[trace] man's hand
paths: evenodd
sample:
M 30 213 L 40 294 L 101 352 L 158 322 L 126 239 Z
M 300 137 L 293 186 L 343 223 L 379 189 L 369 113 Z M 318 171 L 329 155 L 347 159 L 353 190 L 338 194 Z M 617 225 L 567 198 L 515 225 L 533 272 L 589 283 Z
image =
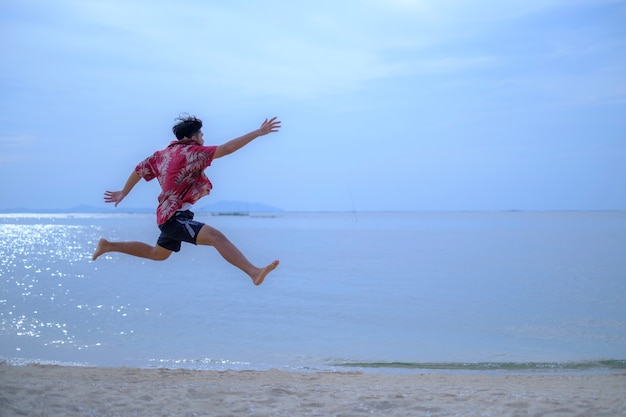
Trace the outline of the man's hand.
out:
M 133 170 L 130 175 L 123 189 L 119 191 L 105 191 L 104 196 L 104 201 L 107 203 L 115 203 L 115 207 L 128 195 L 133 188 L 142 178 L 137 172 Z
M 123 191 L 105 191 L 104 196 L 104 201 L 107 203 L 115 203 L 115 207 L 124 199 L 125 195 Z
M 276 120 L 277 118 L 278 117 L 274 117 L 271 119 L 265 119 L 261 126 L 258 130 L 259 134 L 259 136 L 262 136 L 271 133 L 276 132 L 280 129 L 281 125 L 281 122 Z

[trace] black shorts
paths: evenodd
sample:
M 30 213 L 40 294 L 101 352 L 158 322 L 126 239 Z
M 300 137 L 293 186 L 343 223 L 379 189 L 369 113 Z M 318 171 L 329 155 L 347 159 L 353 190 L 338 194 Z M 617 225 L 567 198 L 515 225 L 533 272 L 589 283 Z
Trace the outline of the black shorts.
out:
M 193 220 L 194 214 L 188 210 L 183 211 L 177 211 L 168 221 L 159 226 L 161 233 L 156 244 L 166 249 L 176 252 L 180 250 L 182 241 L 196 244 L 196 241 L 198 234 L 204 223 Z

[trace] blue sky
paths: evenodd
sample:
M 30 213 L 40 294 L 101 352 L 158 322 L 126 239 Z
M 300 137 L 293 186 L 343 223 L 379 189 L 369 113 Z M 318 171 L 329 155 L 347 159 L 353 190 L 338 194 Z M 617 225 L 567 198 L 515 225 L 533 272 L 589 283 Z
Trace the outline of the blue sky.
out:
M 178 113 L 187 112 L 204 119 L 206 144 L 219 144 L 256 128 L 265 117 L 277 116 L 284 122 L 282 132 L 261 138 L 235 154 L 217 161 L 206 171 L 216 188 L 198 206 L 221 200 L 257 202 L 292 210 L 481 210 L 626 209 L 626 1 L 594 0 L 474 0 L 250 1 L 57 0 L 1 0 L 0 5 L 0 208 L 65 208 L 83 204 L 103 206 L 102 192 L 121 188 L 135 164 L 173 139 L 171 128 Z M 122 204 L 128 207 L 154 207 L 158 191 L 158 184 L 141 182 Z

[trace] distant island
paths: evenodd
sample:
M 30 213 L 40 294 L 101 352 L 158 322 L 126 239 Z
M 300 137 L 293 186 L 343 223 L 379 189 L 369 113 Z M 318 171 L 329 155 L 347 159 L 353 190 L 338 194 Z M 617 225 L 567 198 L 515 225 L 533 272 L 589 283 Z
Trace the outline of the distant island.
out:
M 271 213 L 284 212 L 283 209 L 259 203 L 235 201 L 219 201 L 207 205 L 194 207 L 194 212 L 199 213 L 211 213 L 227 215 L 245 215 L 249 213 Z M 112 213 L 116 212 L 121 213 L 150 213 L 155 212 L 156 207 L 149 208 L 115 207 L 108 206 L 100 207 L 85 205 L 81 205 L 64 209 L 36 209 L 19 207 L 10 209 L 0 209 L 0 213 Z
M 218 202 L 200 207 L 196 210 L 197 212 L 214 213 L 271 213 L 284 212 L 284 210 L 280 208 L 259 203 L 244 202 L 236 201 L 218 201 Z

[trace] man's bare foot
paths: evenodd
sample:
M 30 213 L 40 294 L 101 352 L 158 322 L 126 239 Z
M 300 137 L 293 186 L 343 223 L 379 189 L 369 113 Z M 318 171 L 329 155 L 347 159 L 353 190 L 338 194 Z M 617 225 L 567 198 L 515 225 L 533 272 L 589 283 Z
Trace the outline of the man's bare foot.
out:
M 271 263 L 263 268 L 262 269 L 261 267 L 259 272 L 256 276 L 252 277 L 254 285 L 258 286 L 262 284 L 267 275 L 275 269 L 279 264 L 279 260 L 276 260 Z
M 92 261 L 94 261 L 100 256 L 106 252 L 105 247 L 109 242 L 105 239 L 101 238 L 98 243 L 97 247 L 92 257 Z

